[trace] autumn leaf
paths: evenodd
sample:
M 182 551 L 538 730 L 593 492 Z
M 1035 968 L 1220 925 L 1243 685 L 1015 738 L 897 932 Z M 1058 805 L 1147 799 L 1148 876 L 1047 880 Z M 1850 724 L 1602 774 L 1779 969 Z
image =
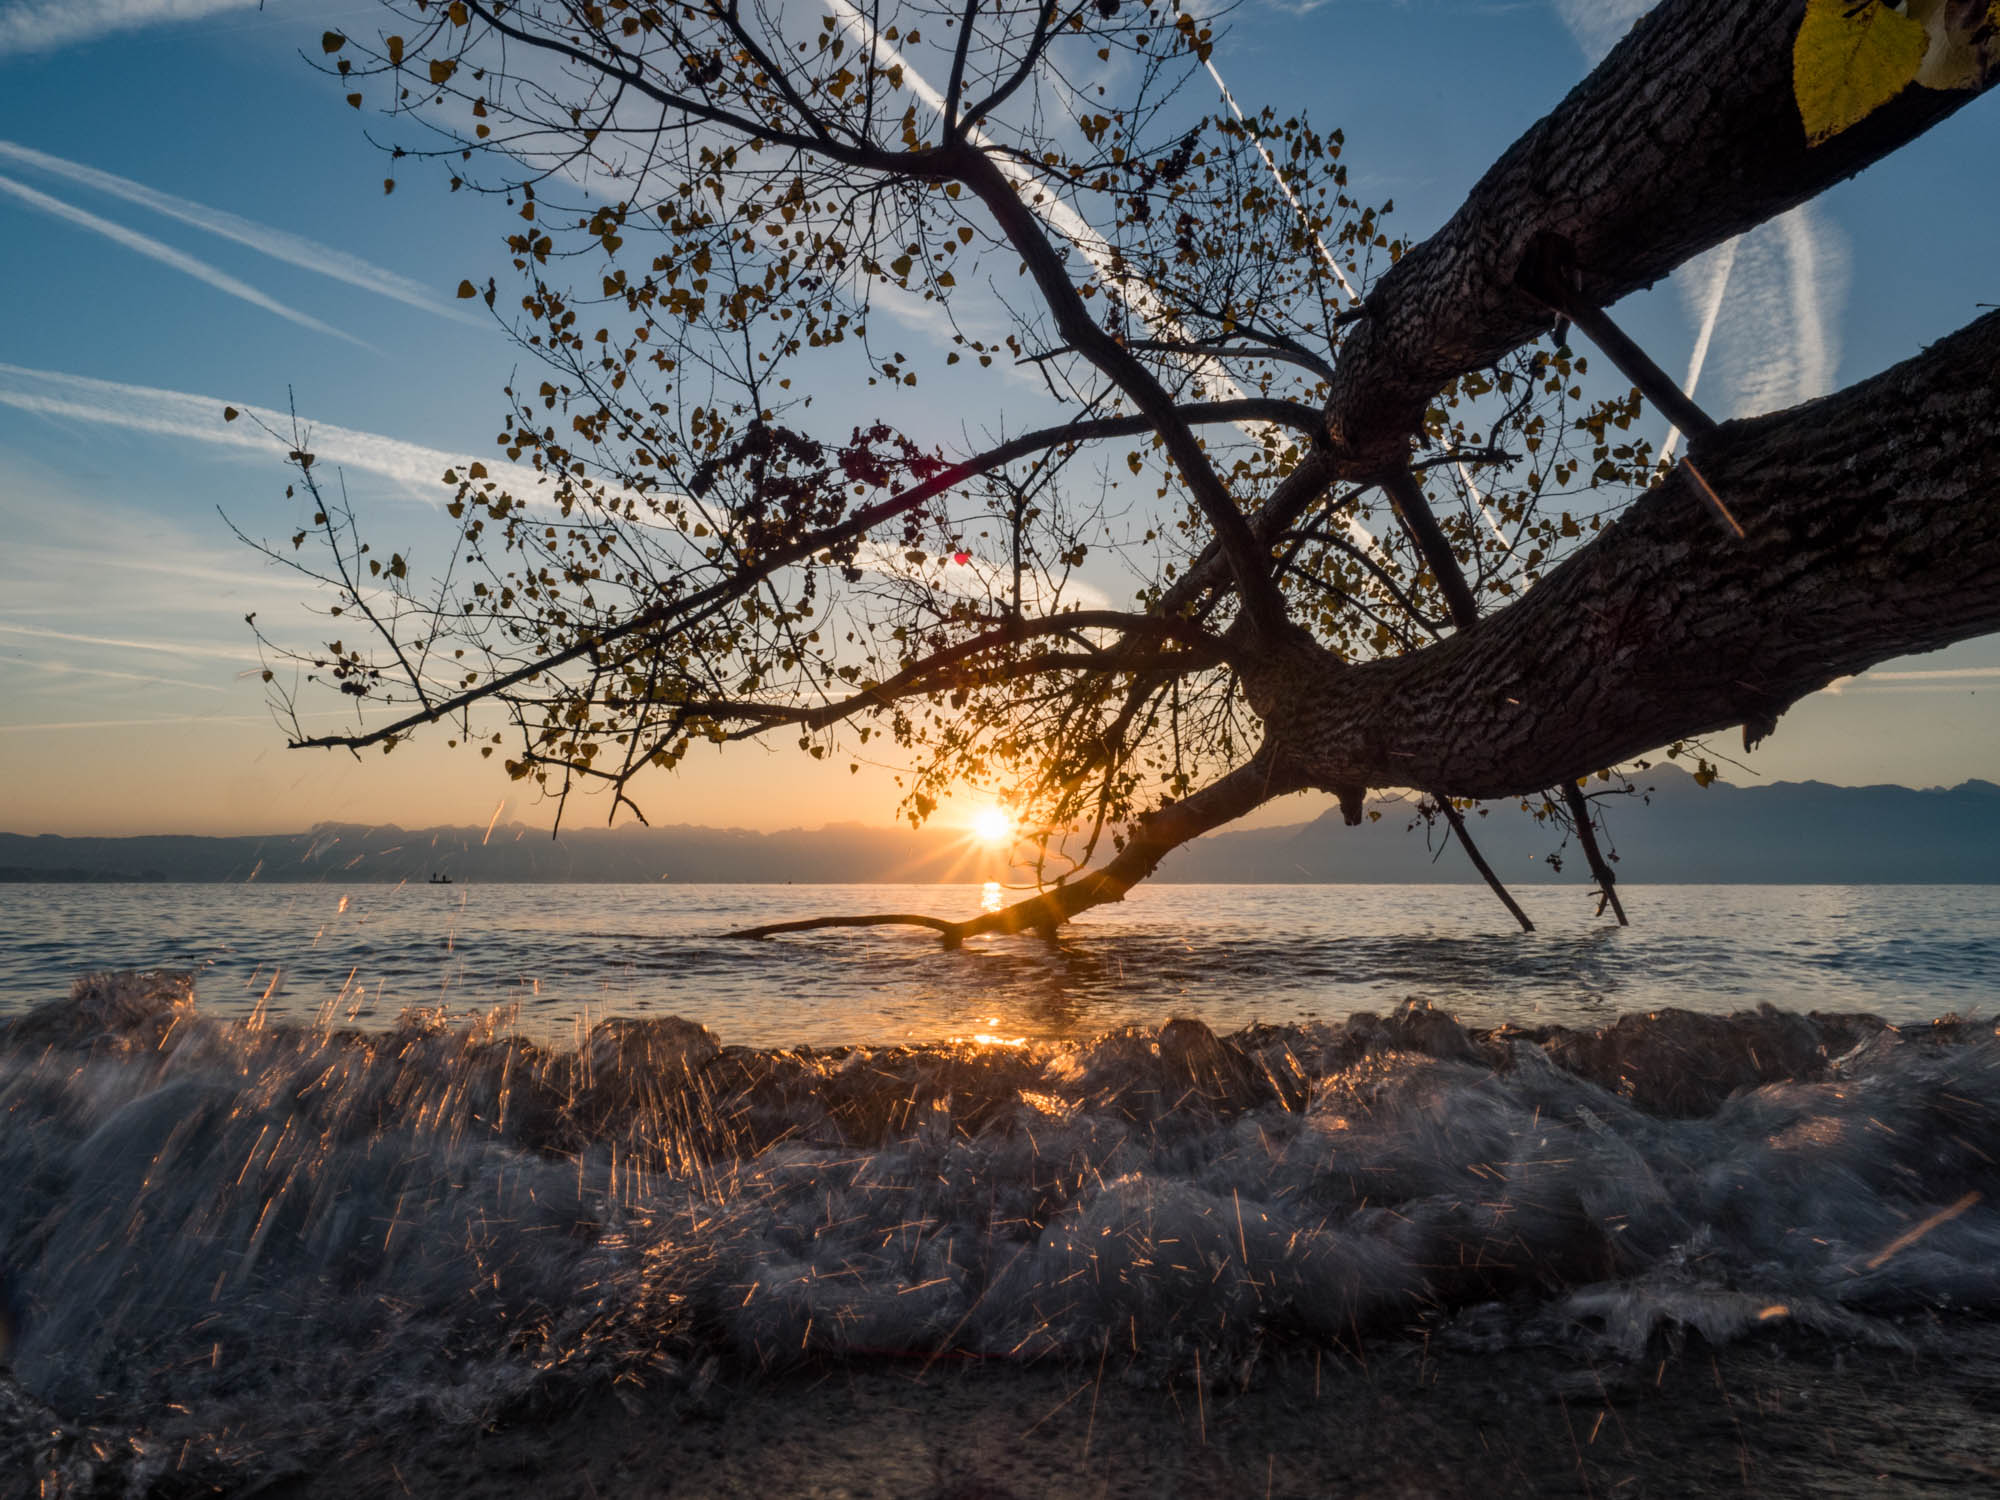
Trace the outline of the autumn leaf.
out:
M 342 33 L 330 30 L 324 33 L 321 40 L 323 51 L 329 54 L 339 51 L 345 44 L 346 39 Z
M 1818 145 L 1866 118 L 1916 80 L 1929 42 L 1923 23 L 1895 10 L 1881 0 L 1809 0 L 1794 46 L 1794 90 L 1809 145 Z
M 386 49 L 388 57 L 393 66 L 400 66 L 404 55 L 404 40 L 399 34 L 386 38 Z
M 2000 63 L 2000 0 L 1820 0 L 1810 0 L 1794 48 L 1794 85 L 1809 143 L 1816 145 L 1861 121 L 1912 83 L 1939 91 L 1978 89 Z

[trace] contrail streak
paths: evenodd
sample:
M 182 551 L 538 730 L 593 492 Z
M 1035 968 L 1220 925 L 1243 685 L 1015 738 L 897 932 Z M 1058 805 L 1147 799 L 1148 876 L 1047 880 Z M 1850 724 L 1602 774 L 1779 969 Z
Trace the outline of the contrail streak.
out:
M 134 204 L 247 247 L 272 258 L 421 310 L 472 326 L 483 326 L 484 321 L 438 299 L 429 288 L 411 279 L 315 241 L 184 198 L 161 192 L 136 181 L 0 138 L 0 159 L 65 179 Z
M 127 384 L 0 363 L 0 404 L 49 416 L 107 424 L 127 429 L 281 456 L 289 443 L 272 439 L 249 419 L 254 418 L 282 434 L 291 431 L 291 414 L 237 402 L 245 420 L 224 422 L 222 398 Z M 464 469 L 471 461 L 465 456 L 364 431 L 300 419 L 309 430 L 314 452 L 323 463 L 356 469 L 396 481 L 428 499 L 440 499 L 446 468 Z M 546 480 L 529 467 L 495 461 L 486 465 L 494 479 L 517 487 L 514 493 L 526 500 Z
M 244 648 L 229 648 L 196 644 L 128 639 L 60 631 L 44 627 L 0 623 L 0 633 L 129 650 L 148 651 L 172 655 L 252 662 L 261 660 L 255 651 Z
M 373 347 L 348 333 L 288 307 L 251 286 L 198 259 L 154 239 L 0 175 L 0 192 L 9 193 L 34 209 L 86 229 L 203 282 L 223 292 L 307 328 L 368 348 Z
M 1244 126 L 1254 146 L 1302 227 L 1308 228 L 1323 259 L 1350 300 L 1359 305 L 1362 299 L 1346 277 L 1333 254 L 1315 229 L 1310 229 L 1302 205 L 1254 129 L 1250 127 L 1243 111 L 1213 62 L 1212 54 L 1203 61 L 1206 68 L 1238 122 Z
M 1719 249 L 1711 287 L 1683 386 L 1684 393 L 1692 399 L 1704 366 L 1734 264 L 1740 239 L 1736 237 L 1728 241 Z M 1670 426 L 1660 451 L 1661 463 L 1669 463 L 1680 435 L 1678 427 Z

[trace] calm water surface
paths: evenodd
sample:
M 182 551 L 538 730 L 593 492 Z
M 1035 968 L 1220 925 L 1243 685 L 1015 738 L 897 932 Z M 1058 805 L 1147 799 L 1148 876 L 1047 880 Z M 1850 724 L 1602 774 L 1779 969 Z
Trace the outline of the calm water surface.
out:
M 482 885 L 428 886 L 50 885 L 0 887 L 0 1014 L 63 994 L 72 975 L 89 969 L 164 966 L 196 969 L 202 1010 L 229 1017 L 255 1011 L 384 1026 L 408 1006 L 513 1007 L 518 1029 L 561 1042 L 605 1015 L 680 1014 L 704 1021 L 726 1041 L 761 1045 L 928 1039 L 985 1033 L 1050 1039 L 1192 1014 L 1221 1029 L 1317 1016 L 1332 1019 L 1420 995 L 1478 1025 L 1510 1021 L 1599 1024 L 1621 1013 L 1670 1005 L 1725 1011 L 1765 1002 L 1796 1009 L 1867 1009 L 1899 1022 L 2000 1008 L 2000 887 L 1630 887 L 1631 929 L 1592 919 L 1593 902 L 1579 889 L 1529 888 L 1518 893 L 1540 930 L 1522 935 L 1482 888 L 1390 886 L 1153 886 L 1082 918 L 1050 945 L 1036 938 L 982 938 L 953 953 L 919 930 L 837 931 L 748 944 L 718 936 L 739 925 L 835 912 L 910 911 L 957 917 L 979 910 L 981 887 Z

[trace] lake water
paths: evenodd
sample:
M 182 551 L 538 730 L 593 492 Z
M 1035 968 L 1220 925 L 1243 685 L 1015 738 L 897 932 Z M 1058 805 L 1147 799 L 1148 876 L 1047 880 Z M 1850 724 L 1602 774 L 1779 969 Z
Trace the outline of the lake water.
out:
M 977 887 L 0 886 L 0 1481 L 33 1475 L 43 1494 L 243 1493 L 342 1462 L 359 1432 L 393 1455 L 642 1388 L 675 1413 L 791 1388 L 764 1382 L 856 1362 L 926 1373 L 935 1361 L 1049 1365 L 1202 1410 L 1248 1386 L 1388 1343 L 1541 1361 L 1521 1389 L 1532 1407 L 1712 1371 L 1709 1349 L 1780 1326 L 1887 1351 L 2000 1308 L 2000 888 L 1631 888 L 1632 929 L 1595 920 L 1581 890 L 1524 890 L 1541 930 L 1524 936 L 1477 887 L 1154 887 L 1043 940 L 984 938 L 950 952 L 923 930 L 834 931 L 753 944 L 718 935 L 761 920 L 888 909 L 964 916 L 987 898 Z M 1907 1026 L 1955 1009 L 1982 1024 L 1901 1030 L 1804 1011 L 1872 1011 Z M 166 966 L 196 977 L 126 976 L 68 988 L 77 972 Z M 1505 1019 L 1578 1026 L 1534 1040 L 1483 1031 Z M 1796 1492 L 1827 1493 L 1854 1473 L 1831 1457 Z M 498 1006 L 514 1036 L 477 1019 Z
M 405 1007 L 515 1008 L 514 1028 L 556 1042 L 605 1017 L 679 1014 L 705 1023 L 726 1042 L 761 1046 L 930 1040 L 979 1034 L 1054 1040 L 1191 1015 L 1227 1032 L 1254 1021 L 1334 1020 L 1419 996 L 1478 1026 L 1512 1022 L 1599 1025 L 1621 1013 L 1673 1006 L 1724 1012 L 1768 1002 L 1783 1008 L 1872 1011 L 1896 1023 L 2000 1009 L 2000 887 L 1622 887 L 1634 925 L 1618 929 L 1581 890 L 1527 887 L 1517 893 L 1539 928 L 1524 935 L 1482 888 L 1463 886 L 1154 886 L 1083 916 L 1050 945 L 1034 937 L 986 937 L 951 952 L 921 929 L 840 930 L 751 943 L 719 936 L 747 924 L 834 913 L 908 911 L 962 918 L 996 895 L 977 886 L 251 885 L 88 885 L 0 886 L 0 1015 L 55 998 L 84 970 L 164 967 L 193 970 L 202 1012 L 391 1025 Z

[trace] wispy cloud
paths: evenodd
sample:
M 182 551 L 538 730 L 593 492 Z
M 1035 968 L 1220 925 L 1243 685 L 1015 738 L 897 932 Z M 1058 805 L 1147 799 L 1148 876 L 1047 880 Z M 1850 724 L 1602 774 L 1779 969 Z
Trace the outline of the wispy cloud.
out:
M 1682 386 L 1683 391 L 1692 399 L 1696 394 L 1740 246 L 1740 239 L 1731 239 L 1682 266 L 1677 282 L 1698 329 Z M 1661 462 L 1670 462 L 1681 431 L 1671 425 L 1660 449 Z
M 483 320 L 436 296 L 431 289 L 410 278 L 306 238 L 190 200 L 159 191 L 136 181 L 0 138 L 0 159 L 110 195 L 247 247 L 272 258 L 421 310 L 472 326 L 483 326 Z
M 258 421 L 279 433 L 291 431 L 290 415 L 236 401 L 241 417 L 232 423 L 223 417 L 223 398 L 132 385 L 0 363 L 0 405 L 54 418 L 104 424 L 131 431 L 190 440 L 265 455 L 282 456 L 290 444 L 259 429 Z M 441 482 L 445 469 L 464 469 L 470 461 L 467 456 L 341 426 L 303 421 L 318 465 L 370 473 L 392 481 L 421 500 L 439 503 L 453 492 Z M 548 480 L 528 466 L 486 460 L 489 476 L 526 504 L 537 505 Z M 884 549 L 879 563 L 870 555 L 861 564 L 892 576 L 908 576 L 909 570 L 894 563 L 901 549 Z M 1103 608 L 1105 599 L 1073 579 L 1066 587 L 1066 598 Z
M 52 574 L 82 558 L 97 567 L 111 567 L 121 574 L 156 580 L 158 589 L 170 590 L 182 609 L 206 606 L 238 613 L 230 594 L 266 584 L 266 576 L 250 570 L 150 555 L 149 549 L 161 544 L 152 536 L 130 547 L 110 549 L 101 538 L 60 547 L 25 541 L 9 547 L 0 579 L 29 579 Z M 102 610 L 106 601 L 86 600 L 78 602 L 83 609 Z M 0 616 L 21 614 L 9 604 L 0 604 Z M 190 583 L 204 586 L 191 591 L 179 586 Z M 101 513 L 90 518 L 102 523 Z M 127 579 L 124 586 L 128 587 L 137 580 Z
M 44 51 L 94 40 L 105 35 L 167 23 L 199 20 L 212 15 L 257 7 L 262 0 L 18 0 L 0 12 L 0 53 Z
M 1881 681 L 1937 681 L 1963 679 L 1977 679 L 2000 678 L 2000 667 L 1963 667 L 1943 669 L 1907 670 L 1868 673 L 1866 680 Z
M 223 419 L 224 398 L 120 383 L 0 363 L 0 404 L 35 413 L 280 456 L 290 444 L 273 439 L 254 425 L 257 420 L 282 433 L 291 431 L 290 414 L 235 401 L 245 418 L 232 423 Z M 468 456 L 337 425 L 307 422 L 314 453 L 322 464 L 341 466 L 392 480 L 427 501 L 444 498 L 441 476 L 447 468 L 464 468 Z M 526 500 L 544 481 L 527 466 L 488 462 L 492 476 Z
M 203 282 L 231 296 L 250 303 L 301 326 L 368 348 L 363 340 L 287 306 L 204 261 L 173 248 L 157 240 L 48 195 L 9 178 L 0 175 L 0 190 L 41 212 L 89 230 Z
M 1554 8 L 1593 65 L 1600 61 L 1629 30 L 1636 20 L 1652 8 L 1657 0 L 1554 0 Z
M 1811 205 L 1802 205 L 1685 265 L 1673 278 L 1699 331 L 1713 329 L 1713 349 L 1703 348 L 1715 362 L 1723 389 L 1722 399 L 1708 403 L 1722 415 L 1745 416 L 1782 409 L 1827 393 L 1834 387 L 1840 352 L 1838 318 L 1849 283 L 1849 257 L 1844 237 Z

